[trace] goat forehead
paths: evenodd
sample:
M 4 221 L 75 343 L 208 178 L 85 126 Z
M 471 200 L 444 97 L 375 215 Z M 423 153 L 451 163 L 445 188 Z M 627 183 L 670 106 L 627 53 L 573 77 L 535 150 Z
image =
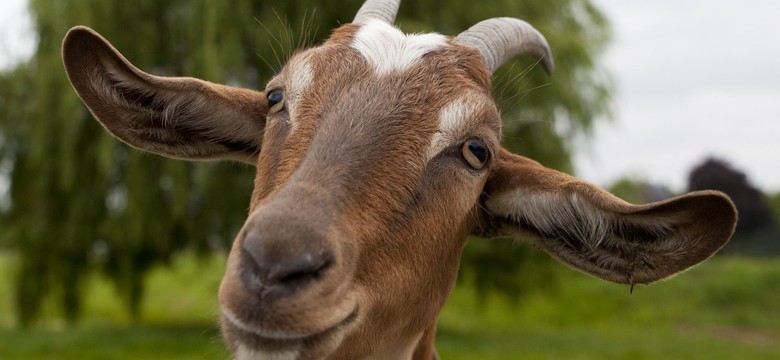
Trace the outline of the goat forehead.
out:
M 381 21 L 370 21 L 360 25 L 349 24 L 337 30 L 324 45 L 299 52 L 291 58 L 279 80 L 272 80 L 268 87 L 282 86 L 286 88 L 293 134 L 297 143 L 311 143 L 315 153 L 346 151 L 360 149 L 359 153 L 368 157 L 375 152 L 387 155 L 396 153 L 391 148 L 408 149 L 404 157 L 419 169 L 446 147 L 465 140 L 479 129 L 500 135 L 500 125 L 493 124 L 497 116 L 485 116 L 495 112 L 489 89 L 489 75 L 478 52 L 471 53 L 467 48 L 450 43 L 446 36 L 438 34 L 406 35 L 393 26 Z M 304 124 L 309 131 L 296 131 L 297 125 Z M 417 153 L 418 159 L 411 159 L 413 153 Z
M 406 35 L 394 26 L 379 20 L 370 20 L 361 27 L 355 35 L 351 46 L 359 52 L 379 75 L 405 71 L 417 63 L 424 55 L 442 48 L 448 45 L 447 37 L 438 33 Z

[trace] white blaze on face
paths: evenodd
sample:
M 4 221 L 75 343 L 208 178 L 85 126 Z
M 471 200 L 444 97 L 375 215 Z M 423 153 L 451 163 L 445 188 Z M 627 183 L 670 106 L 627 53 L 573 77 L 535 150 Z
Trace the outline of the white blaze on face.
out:
M 285 92 L 285 100 L 287 108 L 290 114 L 290 122 L 294 129 L 298 123 L 295 120 L 298 116 L 296 104 L 303 94 L 311 85 L 313 81 L 314 75 L 310 61 L 312 52 L 308 52 L 301 56 L 295 58 L 290 61 L 287 66 L 287 81 Z
M 481 104 L 477 96 L 470 96 L 467 94 L 450 103 L 442 108 L 439 115 L 439 126 L 438 131 L 433 135 L 427 156 L 427 161 L 429 161 L 447 147 L 455 143 L 465 141 L 469 130 L 472 129 L 473 122 L 477 120 L 476 117 Z
M 287 90 L 287 100 L 295 102 L 311 84 L 313 80 L 313 71 L 309 61 L 310 56 L 305 56 L 297 59 L 289 65 L 288 75 L 289 87 Z
M 402 72 L 410 68 L 415 64 L 426 54 L 439 49 L 447 45 L 447 38 L 440 34 L 413 34 L 407 35 L 395 27 L 381 20 L 371 19 L 361 26 L 353 40 L 352 47 L 360 52 L 379 75 L 385 75 L 395 72 Z

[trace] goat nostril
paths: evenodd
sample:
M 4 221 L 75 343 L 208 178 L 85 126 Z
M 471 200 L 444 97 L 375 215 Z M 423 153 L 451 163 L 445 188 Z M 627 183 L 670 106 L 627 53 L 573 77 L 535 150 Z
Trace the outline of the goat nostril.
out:
M 333 262 L 332 256 L 327 251 L 323 251 L 316 255 L 309 253 L 300 254 L 275 268 L 268 274 L 268 278 L 269 282 L 290 286 L 302 285 L 309 281 L 317 280 L 330 267 Z
M 242 256 L 242 262 L 245 272 L 252 275 L 252 277 L 258 281 L 265 283 L 269 272 L 267 250 L 263 247 L 260 239 L 256 236 L 250 234 L 245 237 L 243 241 L 241 254 Z
M 310 283 L 321 279 L 324 273 L 335 263 L 334 253 L 319 243 L 311 243 L 301 246 L 306 243 L 299 242 L 296 246 L 287 242 L 279 242 L 271 241 L 253 233 L 249 233 L 243 240 L 242 248 L 243 266 L 242 275 L 247 286 L 251 289 L 262 293 L 289 294 L 294 292 Z

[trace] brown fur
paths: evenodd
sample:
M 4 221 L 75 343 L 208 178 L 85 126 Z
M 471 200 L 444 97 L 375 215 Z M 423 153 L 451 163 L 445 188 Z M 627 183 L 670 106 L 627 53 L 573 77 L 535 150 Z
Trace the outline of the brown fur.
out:
M 297 359 L 433 359 L 437 317 L 454 283 L 466 235 L 531 234 L 536 244 L 570 266 L 605 279 L 627 283 L 648 282 L 674 274 L 709 257 L 729 239 L 737 216 L 729 199 L 716 192 L 701 192 L 646 206 L 632 206 L 584 182 L 503 150 L 500 146 L 501 128 L 498 112 L 490 97 L 490 74 L 477 49 L 453 43 L 425 55 L 407 71 L 378 76 L 358 51 L 349 46 L 360 25 L 348 24 L 338 28 L 322 46 L 296 54 L 278 76 L 268 82 L 267 93 L 292 88 L 291 72 L 308 65 L 314 82 L 286 100 L 284 110 L 270 113 L 264 94 L 185 78 L 160 78 L 138 71 L 99 35 L 84 27 L 73 28 L 64 41 L 63 56 L 70 80 L 83 100 L 108 131 L 133 146 L 163 155 L 182 158 L 229 158 L 255 162 L 257 170 L 248 219 L 234 242 L 219 295 L 223 313 L 223 334 L 230 349 L 243 360 L 271 353 Z M 451 139 L 439 154 L 427 155 L 439 126 L 440 109 L 466 95 L 476 106 L 462 138 Z M 283 259 L 300 259 L 301 253 L 319 260 L 325 265 L 302 274 L 307 281 L 294 286 L 272 287 L 269 273 L 257 267 L 268 258 L 285 267 Z M 491 155 L 481 170 L 472 169 L 461 154 L 464 141 L 479 138 Z

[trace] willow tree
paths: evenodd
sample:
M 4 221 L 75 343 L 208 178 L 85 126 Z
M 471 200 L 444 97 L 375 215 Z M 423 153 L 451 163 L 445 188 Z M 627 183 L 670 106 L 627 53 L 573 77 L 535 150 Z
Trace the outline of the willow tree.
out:
M 110 138 L 91 117 L 69 85 L 61 65 L 60 42 L 67 30 L 78 23 L 89 26 L 103 34 L 136 65 L 154 74 L 166 76 L 185 75 L 238 86 L 262 88 L 287 55 L 299 46 L 319 42 L 334 26 L 350 20 L 362 1 L 170 0 L 108 1 L 99 0 L 31 0 L 30 7 L 39 41 L 33 58 L 16 68 L 0 75 L 0 146 L 0 175 L 11 180 L 8 199 L 3 199 L 0 246 L 13 248 L 21 257 L 16 286 L 17 310 L 24 325 L 35 319 L 46 296 L 57 296 L 67 319 L 78 318 L 84 277 L 91 271 L 101 271 L 111 276 L 133 315 L 138 313 L 144 275 L 153 265 L 163 263 L 185 248 L 204 252 L 227 247 L 244 219 L 254 170 L 244 165 L 220 163 L 187 163 L 139 153 Z M 606 20 L 588 0 L 563 0 L 419 1 L 404 2 L 397 23 L 407 32 L 438 30 L 454 35 L 481 20 L 497 16 L 524 17 L 546 34 L 556 55 L 557 72 L 551 79 L 529 60 L 518 60 L 497 73 L 496 92 L 505 120 L 505 146 L 514 151 L 540 160 L 549 166 L 571 171 L 569 139 L 587 133 L 595 119 L 606 112 L 609 89 L 607 78 L 593 63 L 608 37 Z M 471 251 L 471 264 L 503 257 L 505 243 L 488 243 Z M 475 272 L 488 279 L 502 278 L 508 271 L 497 273 Z M 509 270 L 522 261 L 506 259 Z

